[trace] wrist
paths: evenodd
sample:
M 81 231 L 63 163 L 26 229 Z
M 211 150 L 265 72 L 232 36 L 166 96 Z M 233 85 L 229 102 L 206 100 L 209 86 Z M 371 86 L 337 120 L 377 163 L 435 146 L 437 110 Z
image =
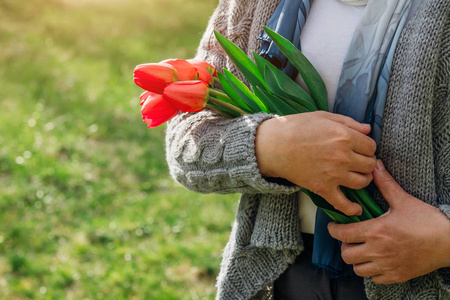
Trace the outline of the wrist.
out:
M 437 236 L 437 241 L 440 241 L 440 245 L 436 248 L 440 250 L 441 256 L 441 260 L 440 258 L 441 263 L 439 264 L 439 268 L 450 267 L 450 219 L 441 211 L 439 211 L 439 216 L 437 216 L 439 219 L 441 224 L 439 232 L 439 236 Z
M 448 217 L 447 219 L 447 228 L 444 234 L 444 238 L 446 239 L 446 243 L 444 247 L 444 255 L 445 259 L 444 263 L 444 267 L 450 267 L 450 220 Z
M 255 154 L 257 161 L 258 167 L 262 175 L 266 177 L 278 177 L 275 169 L 275 165 L 273 159 L 275 149 L 274 144 L 276 144 L 273 138 L 277 136 L 274 122 L 275 118 L 263 121 L 258 127 L 256 131 L 255 144 Z

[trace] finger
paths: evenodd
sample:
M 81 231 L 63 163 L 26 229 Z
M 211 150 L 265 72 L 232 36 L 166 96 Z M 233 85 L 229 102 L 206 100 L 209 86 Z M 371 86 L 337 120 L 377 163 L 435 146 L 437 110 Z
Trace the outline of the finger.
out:
M 370 277 L 381 276 L 382 273 L 380 269 L 378 268 L 376 263 L 369 261 L 371 262 L 367 262 L 359 264 L 354 264 L 353 268 L 355 273 L 356 274 L 361 277 Z
M 355 155 L 352 155 L 351 160 L 349 164 L 349 170 L 360 173 L 369 173 L 371 174 L 375 168 L 377 161 L 375 156 L 370 157 L 362 155 L 357 154 L 353 154 Z
M 352 142 L 352 150 L 357 153 L 365 156 L 372 157 L 374 156 L 376 149 L 376 142 L 371 138 L 365 135 L 358 132 L 353 131 L 352 134 L 351 138 Z
M 371 157 L 354 153 L 351 157 L 348 166 L 350 171 L 361 173 L 372 173 L 375 168 L 377 164 L 377 159 L 375 155 L 371 156 Z
M 400 198 L 401 195 L 405 193 L 403 189 L 400 186 L 387 171 L 384 166 L 381 160 L 378 160 L 375 168 L 373 174 L 375 184 L 386 200 L 391 206 L 395 206 L 395 201 Z
M 334 208 L 342 212 L 347 215 L 358 215 L 358 216 L 362 214 L 362 207 L 358 204 L 353 202 L 346 198 L 346 197 L 340 189 L 339 187 L 335 187 L 337 188 L 331 193 L 333 194 L 328 196 L 326 195 L 322 195 Z
M 346 126 L 363 134 L 363 135 L 367 135 L 371 131 L 371 127 L 370 124 L 365 124 L 358 122 L 353 119 L 349 117 L 337 114 L 330 113 L 327 115 L 328 119 L 332 120 Z
M 339 183 L 342 187 L 343 186 L 353 189 L 360 189 L 364 188 L 369 185 L 373 178 L 372 174 L 370 173 L 365 174 L 353 172 L 349 172 Z
M 351 244 L 358 243 L 363 243 L 368 239 L 366 234 L 368 230 L 367 230 L 371 223 L 371 219 L 367 221 L 364 221 L 356 223 L 346 224 L 339 224 L 331 221 L 328 225 L 328 230 L 331 236 L 336 239 L 345 243 Z
M 370 249 L 367 249 L 367 245 L 364 243 L 351 244 L 347 243 L 343 243 L 341 247 L 341 256 L 345 263 L 350 264 L 359 264 L 368 262 L 372 261 L 371 257 L 368 254 Z

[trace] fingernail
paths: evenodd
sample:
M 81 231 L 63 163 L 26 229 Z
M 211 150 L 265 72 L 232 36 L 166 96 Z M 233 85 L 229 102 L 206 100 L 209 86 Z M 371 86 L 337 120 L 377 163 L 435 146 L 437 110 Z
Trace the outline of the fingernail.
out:
M 384 167 L 384 165 L 381 160 L 378 159 L 377 162 L 376 167 L 378 170 L 382 170 L 386 169 Z

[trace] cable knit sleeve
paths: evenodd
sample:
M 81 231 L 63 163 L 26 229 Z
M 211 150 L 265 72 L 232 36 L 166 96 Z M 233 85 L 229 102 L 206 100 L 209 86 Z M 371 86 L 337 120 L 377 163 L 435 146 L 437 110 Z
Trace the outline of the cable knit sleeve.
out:
M 175 180 L 191 190 L 204 193 L 291 193 L 297 191 L 299 187 L 289 184 L 281 184 L 268 181 L 260 174 L 256 159 L 254 145 L 256 130 L 261 122 L 274 116 L 263 113 L 248 115 L 234 119 L 226 119 L 212 111 L 206 110 L 200 113 L 190 114 L 181 114 L 172 120 L 169 125 L 166 136 L 166 150 L 170 173 Z
M 260 123 L 275 116 L 262 113 L 244 116 L 234 119 L 227 119 L 210 110 L 206 109 L 199 113 L 180 114 L 169 122 L 166 137 L 166 155 L 172 177 L 188 189 L 203 193 L 293 193 L 300 188 L 288 182 L 266 180 L 259 172 L 255 154 L 255 141 L 256 129 Z M 225 35 L 248 54 L 257 48 L 257 36 L 263 23 L 268 19 L 272 10 L 276 7 L 276 2 L 267 3 L 270 7 L 260 4 L 255 0 L 245 0 L 243 1 L 221 1 L 211 18 L 204 34 L 197 52 L 196 58 L 207 61 L 216 67 L 219 71 L 225 67 L 245 82 L 241 74 L 227 57 L 214 37 L 213 30 L 217 30 Z

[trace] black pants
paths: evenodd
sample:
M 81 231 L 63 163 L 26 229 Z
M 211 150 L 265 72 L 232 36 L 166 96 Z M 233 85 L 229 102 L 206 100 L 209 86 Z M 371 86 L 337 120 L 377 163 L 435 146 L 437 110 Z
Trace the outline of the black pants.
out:
M 287 270 L 274 282 L 274 300 L 294 300 L 298 299 L 303 300 L 367 300 L 364 290 L 363 278 L 358 277 L 351 279 L 331 279 L 327 270 L 316 267 L 312 263 L 313 235 L 309 234 L 302 234 L 305 245 L 305 250 L 297 258 L 293 264 L 289 266 Z

